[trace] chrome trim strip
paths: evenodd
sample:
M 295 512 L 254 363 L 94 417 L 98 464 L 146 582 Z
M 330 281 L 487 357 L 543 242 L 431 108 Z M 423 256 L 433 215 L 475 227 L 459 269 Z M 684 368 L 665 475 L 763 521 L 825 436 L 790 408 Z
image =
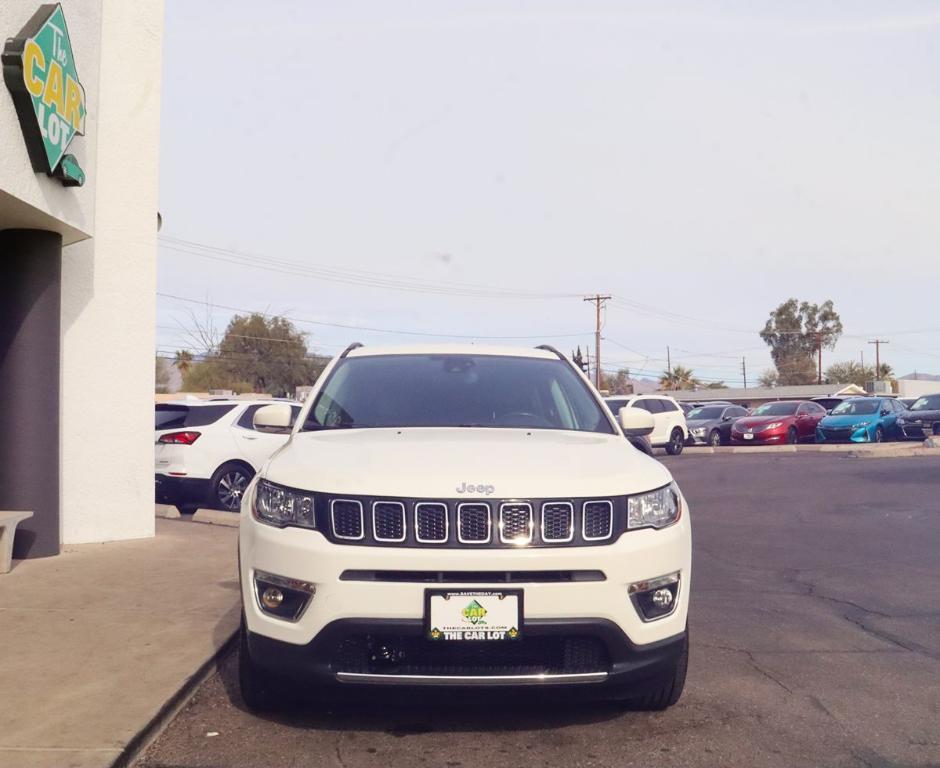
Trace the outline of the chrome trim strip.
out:
M 610 539 L 613 534 L 613 503 L 609 500 L 590 500 L 582 503 L 582 537 L 584 541 L 600 541 Z M 604 536 L 594 537 L 586 536 L 584 508 L 589 504 L 606 504 L 608 508 L 609 523 L 608 534 Z
M 457 505 L 457 524 L 458 542 L 462 544 L 480 545 L 489 544 L 492 539 L 492 510 L 489 504 L 485 502 L 465 502 Z M 462 508 L 468 506 L 485 507 L 487 511 L 486 519 L 487 525 L 487 538 L 478 540 L 465 540 L 461 534 L 461 512 Z
M 574 536 L 574 508 L 572 502 L 543 502 L 541 510 L 541 538 L 544 543 L 567 543 L 572 541 Z M 557 506 L 566 506 L 569 511 L 569 517 L 568 534 L 567 538 L 557 538 L 551 539 L 546 536 L 545 531 L 545 507 L 550 505 Z
M 415 532 L 415 537 L 417 542 L 423 544 L 441 544 L 446 543 L 449 539 L 449 512 L 447 504 L 440 502 L 417 502 L 414 508 Z M 444 537 L 441 539 L 425 539 L 420 536 L 420 526 L 418 520 L 418 510 L 424 506 L 443 508 L 444 522 Z
M 531 503 L 527 502 L 504 502 L 500 504 L 498 523 L 500 543 L 521 546 L 527 545 L 532 543 L 534 534 L 534 528 L 533 509 Z M 527 510 L 527 524 L 528 534 L 527 538 L 514 538 L 508 539 L 504 537 L 504 524 L 503 511 L 505 507 L 525 507 Z
M 389 543 L 400 543 L 405 541 L 407 536 L 407 516 L 405 506 L 402 502 L 394 501 L 374 501 L 372 505 L 372 528 L 373 538 L 376 542 Z M 401 518 L 402 534 L 400 538 L 388 538 L 380 537 L 377 532 L 376 519 L 376 505 L 384 505 L 397 506 L 400 510 Z
M 364 519 L 363 506 L 360 501 L 351 499 L 333 498 L 330 504 L 330 512 L 332 532 L 337 539 L 353 541 L 359 541 L 364 539 Z M 359 507 L 360 527 L 360 535 L 357 537 L 340 535 L 336 532 L 335 515 L 335 504 L 338 502 L 346 502 L 355 504 Z
M 360 683 L 394 685 L 432 685 L 446 686 L 451 685 L 488 686 L 559 684 L 594 684 L 604 682 L 608 677 L 608 672 L 552 674 L 484 676 L 406 675 L 339 672 L 335 674 L 336 680 L 343 683 Z

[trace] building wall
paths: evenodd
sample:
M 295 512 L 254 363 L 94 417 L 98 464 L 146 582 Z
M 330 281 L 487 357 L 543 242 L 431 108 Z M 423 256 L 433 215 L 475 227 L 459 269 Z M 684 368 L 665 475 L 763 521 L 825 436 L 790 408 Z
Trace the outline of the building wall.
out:
M 101 12 L 101 59 L 97 108 L 97 192 L 94 239 L 65 248 L 63 260 L 61 478 L 63 544 L 153 536 L 153 418 L 158 164 L 163 7 L 160 1 L 103 0 Z M 87 393 L 101 390 L 103 385 L 116 395 L 90 402 Z
M 163 0 L 62 0 L 78 72 L 86 93 L 86 133 L 74 139 L 69 149 L 78 159 L 88 179 L 82 188 L 65 188 L 56 180 L 33 171 L 8 90 L 0 85 L 0 229 L 22 227 L 49 229 L 64 233 L 61 280 L 60 529 L 63 544 L 153 536 L 153 416 L 158 168 Z M 14 36 L 43 2 L 39 0 L 1 0 L 0 35 Z M 106 397 L 88 396 L 105 390 L 114 393 Z

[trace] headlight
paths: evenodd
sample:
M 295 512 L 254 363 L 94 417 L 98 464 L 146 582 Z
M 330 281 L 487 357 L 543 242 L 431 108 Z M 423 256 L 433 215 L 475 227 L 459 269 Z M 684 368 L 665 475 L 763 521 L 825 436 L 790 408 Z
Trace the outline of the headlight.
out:
M 679 519 L 681 509 L 678 489 L 674 482 L 669 485 L 648 493 L 628 497 L 627 506 L 628 530 L 649 527 L 659 529 L 672 524 Z
M 692 434 L 699 435 L 704 434 L 706 428 L 702 427 L 698 427 L 691 430 Z
M 853 425 L 852 429 L 857 431 L 858 430 L 864 429 L 868 427 L 868 424 L 864 422 Z
M 778 428 L 783 426 L 783 422 L 774 422 L 764 426 L 762 430 L 769 430 Z
M 896 420 L 899 425 L 903 425 L 907 423 L 907 421 L 904 417 L 900 417 Z
M 261 479 L 256 489 L 253 507 L 254 517 L 263 522 L 281 527 L 290 525 L 308 528 L 315 528 L 315 512 L 313 495 L 308 492 L 283 487 Z

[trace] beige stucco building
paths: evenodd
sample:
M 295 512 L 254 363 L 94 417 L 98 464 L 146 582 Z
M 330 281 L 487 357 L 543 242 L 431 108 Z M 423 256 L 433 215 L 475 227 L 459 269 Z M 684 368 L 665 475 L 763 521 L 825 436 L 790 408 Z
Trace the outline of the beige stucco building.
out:
M 0 90 L 0 358 L 0 509 L 30 509 L 35 516 L 21 525 L 14 550 L 17 558 L 56 554 L 63 544 L 151 536 L 153 532 L 152 428 L 161 45 L 163 0 L 63 0 L 60 9 L 31 0 L 4 0 L 0 5 L 0 35 L 4 40 L 4 84 Z M 54 161 L 49 145 L 68 152 L 53 173 L 35 166 Z M 113 397 L 88 397 L 106 384 Z M 77 175 L 85 176 L 82 186 L 67 186 Z M 65 148 L 70 130 L 77 132 Z

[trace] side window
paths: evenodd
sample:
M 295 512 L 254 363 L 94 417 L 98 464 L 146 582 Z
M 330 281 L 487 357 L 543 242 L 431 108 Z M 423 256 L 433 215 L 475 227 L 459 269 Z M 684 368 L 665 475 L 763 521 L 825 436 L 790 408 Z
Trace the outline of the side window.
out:
M 651 410 L 647 406 L 648 401 L 640 400 L 635 400 L 631 405 L 633 407 L 648 411 Z
M 799 406 L 797 411 L 797 415 L 807 415 L 810 411 L 809 406 L 805 404 Z
M 658 401 L 660 407 L 663 412 L 673 412 L 680 409 L 672 402 L 668 400 L 662 399 Z
M 643 401 L 647 409 L 651 414 L 655 415 L 663 412 L 662 405 L 662 401 L 653 398 Z

